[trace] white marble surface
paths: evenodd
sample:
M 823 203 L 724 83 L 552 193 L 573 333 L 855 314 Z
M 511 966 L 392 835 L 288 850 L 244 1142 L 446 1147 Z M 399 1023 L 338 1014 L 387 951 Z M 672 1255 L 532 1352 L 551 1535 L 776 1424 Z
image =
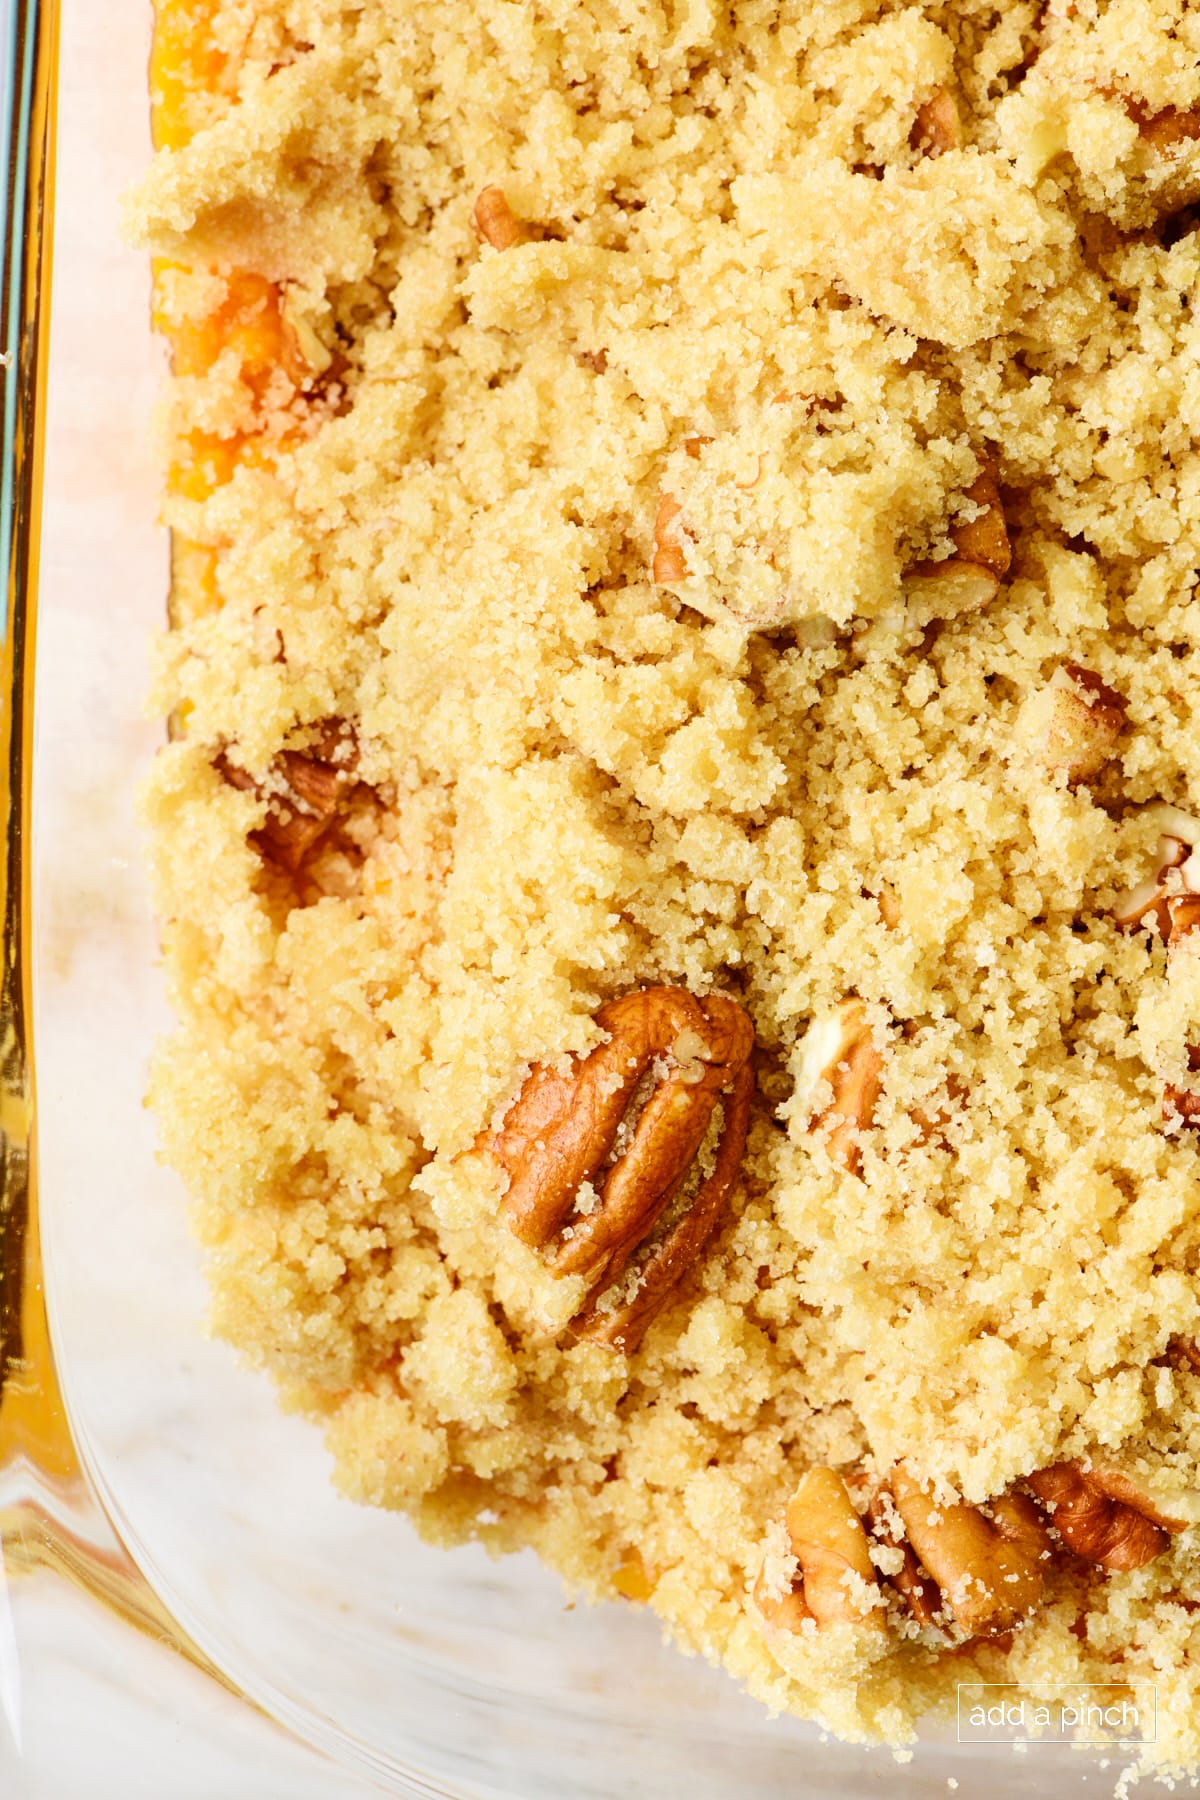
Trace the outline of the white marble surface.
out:
M 142 1108 L 147 1050 L 164 1021 L 132 796 L 160 734 L 141 714 L 149 635 L 162 613 L 166 547 L 153 526 L 157 483 L 151 425 L 158 370 L 147 343 L 147 270 L 119 241 L 117 195 L 143 161 L 149 0 L 63 0 L 62 126 L 43 598 L 39 638 L 36 817 L 37 1035 L 43 1202 L 52 1320 L 73 1424 L 107 1506 L 151 1581 L 203 1648 L 310 1749 L 47 1576 L 13 1587 L 20 1696 L 0 1691 L 19 1721 L 20 1749 L 0 1725 L 0 1794 L 7 1800 L 306 1800 L 348 1800 L 372 1792 L 541 1800 L 688 1795 L 690 1800 L 764 1800 L 788 1793 L 909 1798 L 944 1793 L 951 1774 L 971 1796 L 1064 1795 L 1078 1782 L 1061 1757 L 1040 1770 L 934 1744 L 901 1770 L 888 1757 L 826 1745 L 795 1723 L 770 1721 L 718 1674 L 662 1648 L 654 1622 L 628 1608 L 566 1614 L 556 1581 L 525 1557 L 495 1565 L 477 1552 L 431 1553 L 400 1520 L 354 1509 L 333 1495 L 316 1433 L 276 1413 L 268 1387 L 201 1334 L 205 1297 L 185 1228 L 185 1196 L 155 1159 L 152 1122 Z
M 389 1789 L 328 1762 L 174 1655 L 144 1640 L 58 1578 L 46 1575 L 14 1585 L 13 1624 L 20 1651 L 19 1743 L 11 1733 L 11 1720 L 0 1726 L 0 1791 L 7 1800 L 376 1800 Z

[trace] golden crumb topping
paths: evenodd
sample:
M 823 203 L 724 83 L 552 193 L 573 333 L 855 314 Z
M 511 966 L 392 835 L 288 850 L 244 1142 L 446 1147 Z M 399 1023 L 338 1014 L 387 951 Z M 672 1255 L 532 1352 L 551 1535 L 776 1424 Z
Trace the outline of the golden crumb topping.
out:
M 533 1546 L 584 1591 L 650 1602 L 685 1646 L 719 1654 L 754 1693 L 855 1735 L 902 1739 L 963 1680 L 1157 1681 L 1160 1766 L 1200 1762 L 1200 1541 L 1189 1510 L 1200 1476 L 1200 932 L 1200 323 L 1200 10 L 1188 0 L 588 0 L 392 0 L 159 0 L 157 159 L 131 207 L 136 233 L 157 252 L 156 315 L 175 352 L 168 411 L 176 579 L 157 695 L 176 723 L 148 795 L 166 952 L 181 1023 L 153 1075 L 165 1146 L 198 1198 L 218 1327 L 326 1425 L 339 1483 L 359 1499 L 408 1509 L 431 1536 Z

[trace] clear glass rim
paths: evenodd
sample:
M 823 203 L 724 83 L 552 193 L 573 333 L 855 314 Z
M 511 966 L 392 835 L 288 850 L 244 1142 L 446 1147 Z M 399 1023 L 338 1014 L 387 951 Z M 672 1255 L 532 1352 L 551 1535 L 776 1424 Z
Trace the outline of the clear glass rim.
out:
M 48 1327 L 38 1205 L 35 1056 L 32 1032 L 31 796 L 33 705 L 53 236 L 59 0 L 0 0 L 0 130 L 5 148 L 7 180 L 0 188 L 3 266 L 0 282 L 0 390 L 4 424 L 0 442 L 0 548 L 5 576 L 0 612 L 0 904 L 3 926 L 0 972 L 0 1558 L 6 1578 L 17 1579 L 48 1569 L 82 1589 L 124 1622 L 169 1647 L 227 1687 L 231 1685 L 173 1620 L 125 1548 L 87 1478 L 64 1404 Z

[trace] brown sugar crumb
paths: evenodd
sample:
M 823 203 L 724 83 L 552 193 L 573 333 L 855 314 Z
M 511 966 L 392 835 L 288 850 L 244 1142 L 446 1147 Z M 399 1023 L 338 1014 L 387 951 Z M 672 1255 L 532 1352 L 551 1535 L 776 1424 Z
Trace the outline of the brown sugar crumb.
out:
M 338 1484 L 361 1501 L 406 1510 L 431 1536 L 537 1549 L 576 1590 L 650 1607 L 683 1647 L 721 1658 L 753 1694 L 850 1737 L 905 1742 L 968 1681 L 1154 1682 L 1158 1739 L 1128 1752 L 1147 1771 L 1200 1769 L 1200 1406 L 1200 765 L 1200 329 L 1193 314 L 1200 96 L 1193 8 L 1177 0 L 997 7 L 992 0 L 792 0 L 783 8 L 578 7 L 445 5 L 159 0 L 153 75 L 158 158 L 132 204 L 133 229 L 155 254 L 155 316 L 174 353 L 166 416 L 175 593 L 155 691 L 174 727 L 147 794 L 163 935 L 180 1021 L 152 1076 L 165 1149 L 196 1195 L 217 1327 L 326 1430 Z

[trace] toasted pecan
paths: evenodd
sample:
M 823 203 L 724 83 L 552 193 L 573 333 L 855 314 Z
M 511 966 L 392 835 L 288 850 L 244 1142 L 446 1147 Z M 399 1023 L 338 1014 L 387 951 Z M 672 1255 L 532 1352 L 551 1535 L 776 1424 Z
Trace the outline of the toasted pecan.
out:
M 350 791 L 357 785 L 358 746 L 349 727 L 336 720 L 322 726 L 312 747 L 303 751 L 285 750 L 274 760 L 266 783 L 259 783 L 223 751 L 214 760 L 214 768 L 231 787 L 254 793 L 266 802 L 266 815 L 261 826 L 250 835 L 263 858 L 293 876 L 299 873 L 309 857 L 338 821 Z
M 831 1099 L 809 1119 L 809 1131 L 823 1134 L 830 1158 L 851 1173 L 856 1173 L 861 1160 L 859 1133 L 870 1124 L 882 1084 L 883 1056 L 876 1046 L 863 1001 L 852 996 L 841 1003 L 833 1015 L 814 1024 L 804 1044 L 804 1064 L 799 1083 L 802 1089 L 830 1087 Z
M 1116 1471 L 1072 1461 L 1053 1464 L 1028 1476 L 1028 1485 L 1047 1509 L 1053 1525 L 1068 1548 L 1084 1559 L 1111 1570 L 1123 1571 L 1138 1568 L 1161 1554 L 1168 1546 L 1170 1535 L 1184 1529 L 1188 1521 L 1169 1516 L 1131 1479 Z
M 1170 156 L 1200 138 L 1200 108 L 1178 109 L 1170 106 L 1153 112 L 1144 102 L 1137 100 L 1126 100 L 1126 110 L 1137 126 L 1139 138 L 1159 155 Z
M 1200 1374 L 1200 1343 L 1193 1337 L 1175 1336 L 1169 1342 L 1161 1361 L 1173 1368 L 1183 1371 Z
M 874 1630 L 883 1630 L 883 1614 L 871 1598 L 879 1589 L 865 1528 L 852 1502 L 843 1478 L 831 1467 L 816 1467 L 804 1473 L 784 1511 L 788 1547 L 797 1564 L 797 1574 L 790 1587 L 781 1593 L 773 1592 L 761 1573 L 753 1594 L 760 1613 L 767 1624 L 793 1632 L 810 1619 L 820 1629 L 839 1623 L 859 1624 Z
M 502 1210 L 516 1237 L 543 1252 L 556 1275 L 582 1274 L 593 1290 L 593 1302 L 572 1322 L 573 1333 L 622 1350 L 631 1350 L 715 1229 L 741 1164 L 753 1090 L 753 1027 L 739 1004 L 723 996 L 696 997 L 679 988 L 651 987 L 607 1003 L 596 1016 L 609 1039 L 564 1072 L 550 1065 L 536 1066 L 499 1127 L 480 1142 L 509 1175 Z M 681 1217 L 631 1273 L 624 1295 L 610 1292 L 684 1186 L 721 1108 L 714 1158 Z M 637 1091 L 653 1066 L 659 1079 L 636 1121 L 626 1121 Z M 580 1190 L 602 1176 L 590 1212 L 577 1211 Z
M 937 1502 L 930 1491 L 900 1464 L 891 1475 L 891 1489 L 909 1541 L 921 1563 L 936 1582 L 945 1605 L 961 1629 L 971 1637 L 995 1637 L 1007 1633 L 1033 1611 L 1041 1599 L 1044 1565 L 1050 1554 L 1050 1540 L 1034 1505 L 1020 1494 L 1007 1493 L 990 1502 L 986 1511 L 966 1504 Z
M 673 495 L 665 493 L 660 496 L 654 529 L 654 551 L 651 576 L 656 584 L 669 585 L 685 580 L 690 570 L 684 548 L 684 539 L 681 522 L 682 506 Z
M 1048 684 L 1028 699 L 1021 710 L 1018 729 L 1033 761 L 1051 775 L 1063 775 L 1071 788 L 1095 780 L 1115 754 L 1126 720 L 1127 704 L 1122 696 L 1093 672 L 1074 663 L 1066 663 L 1057 668 Z
M 881 1485 L 871 1494 L 866 1507 L 866 1517 L 872 1537 L 900 1553 L 900 1566 L 883 1577 L 886 1583 L 898 1593 L 914 1620 L 923 1628 L 940 1624 L 943 1608 L 940 1589 L 923 1565 L 903 1532 L 902 1523 L 889 1490 Z
M 527 230 L 514 214 L 503 189 L 496 185 L 489 185 L 480 192 L 474 204 L 473 220 L 480 237 L 496 250 L 504 250 L 524 242 Z
M 850 1616 L 845 1568 L 852 1566 L 845 1545 L 859 1543 L 846 1512 L 876 1543 L 901 1556 L 880 1578 L 899 1595 L 911 1617 L 924 1627 L 954 1628 L 966 1639 L 1005 1639 L 1041 1604 L 1045 1578 L 1055 1562 L 1055 1544 L 1044 1513 L 1067 1548 L 1080 1557 L 1112 1572 L 1137 1568 L 1163 1552 L 1173 1535 L 1193 1523 L 1196 1495 L 1173 1513 L 1122 1472 L 1072 1462 L 1050 1465 L 1025 1479 L 1036 1500 L 1012 1488 L 980 1507 L 940 1499 L 903 1464 L 895 1466 L 887 1482 L 873 1486 L 859 1517 L 844 1481 L 831 1470 L 810 1471 L 839 1487 L 813 1487 L 817 1496 L 825 1495 L 825 1512 L 810 1507 L 808 1531 L 798 1529 L 789 1509 L 787 1539 L 801 1571 L 788 1591 L 779 1592 L 766 1582 L 766 1564 L 754 1594 L 760 1616 L 769 1626 L 795 1631 L 811 1620 L 818 1624 Z M 1200 1368 L 1200 1353 L 1190 1341 L 1174 1340 L 1167 1354 Z M 824 1615 L 814 1597 L 826 1593 Z M 857 1598 L 858 1616 L 863 1618 L 862 1593 Z M 810 1592 L 808 1564 L 816 1571 Z M 864 1476 L 856 1477 L 860 1500 Z
M 924 560 L 915 564 L 905 573 L 905 590 L 910 601 L 919 600 L 930 617 L 954 616 L 981 609 L 994 597 L 1011 564 L 1012 551 L 994 465 L 985 458 L 964 496 L 978 509 L 975 518 L 952 522 L 949 533 L 955 554 L 941 561 Z
M 912 148 L 930 155 L 939 155 L 960 147 L 962 139 L 961 123 L 957 104 L 952 94 L 945 87 L 938 87 L 917 109 L 909 141 Z

